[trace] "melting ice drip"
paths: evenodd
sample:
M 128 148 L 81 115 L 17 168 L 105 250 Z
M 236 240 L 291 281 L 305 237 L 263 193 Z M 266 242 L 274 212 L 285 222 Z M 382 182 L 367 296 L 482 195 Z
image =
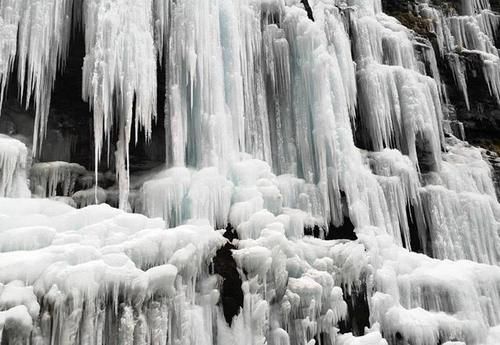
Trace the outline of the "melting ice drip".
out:
M 0 199 L 0 340 L 12 344 L 289 344 L 492 344 L 500 338 L 500 243 L 499 234 L 500 211 L 487 164 L 477 149 L 443 133 L 442 103 L 445 99 L 432 46 L 382 12 L 380 0 L 311 1 L 315 22 L 310 20 L 299 1 L 289 0 L 136 0 L 0 1 L 0 85 L 3 95 L 15 62 L 22 99 L 34 98 L 37 111 L 35 150 L 43 136 L 55 72 L 64 66 L 72 23 L 84 27 L 86 55 L 83 67 L 83 96 L 93 108 L 97 161 L 115 126 L 118 132 L 117 163 L 121 208 L 128 207 L 147 216 L 123 212 L 105 205 L 75 209 L 62 203 L 41 199 Z M 129 181 L 128 150 L 132 129 L 150 134 L 156 113 L 156 64 L 159 59 L 166 72 L 166 115 L 167 170 Z M 222 234 L 225 228 L 235 230 L 232 255 L 241 280 L 242 308 L 229 325 L 223 317 L 219 301 L 228 293 L 212 263 L 219 249 L 230 246 Z M 26 148 L 15 139 L 0 137 L 0 191 L 3 196 L 24 196 Z M 85 174 L 78 166 L 61 163 L 37 166 L 33 174 L 43 189 L 35 194 L 50 196 L 60 187 L 70 197 L 76 175 Z M 476 31 L 474 25 L 455 25 L 452 18 L 436 22 L 436 32 L 443 32 L 442 48 L 448 46 L 452 29 L 465 47 L 495 54 L 485 34 L 479 42 L 464 30 Z M 357 240 L 330 240 L 348 218 L 356 230 Z M 472 21 L 488 4 L 483 0 L 464 7 Z M 494 14 L 487 12 L 482 31 L 494 34 Z M 93 194 L 87 190 L 72 198 L 85 207 Z M 424 59 L 432 64 L 428 75 L 414 47 L 425 50 Z M 484 70 L 494 96 L 496 75 Z M 304 229 L 316 229 L 320 238 L 304 236 Z M 370 315 L 356 314 L 358 305 L 366 305 Z M 138 196 L 128 192 L 133 185 L 140 185 Z M 424 5 L 423 11 L 438 14 Z

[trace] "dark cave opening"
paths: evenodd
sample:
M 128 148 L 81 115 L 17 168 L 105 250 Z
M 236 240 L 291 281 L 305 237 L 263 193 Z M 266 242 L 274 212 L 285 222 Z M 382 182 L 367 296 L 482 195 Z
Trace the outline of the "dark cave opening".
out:
M 370 320 L 369 322 L 370 313 L 367 294 L 365 277 L 358 283 L 354 283 L 349 289 L 345 286 L 342 287 L 344 295 L 344 300 L 346 301 L 348 308 L 348 318 L 339 322 L 340 333 L 346 333 L 351 332 L 356 336 L 360 336 L 365 334 L 365 327 L 370 327 Z
M 69 51 L 64 70 L 59 72 L 55 81 L 52 96 L 46 134 L 41 149 L 40 154 L 35 157 L 34 162 L 66 161 L 80 164 L 88 170 L 94 169 L 94 149 L 93 114 L 88 103 L 82 100 L 82 68 L 85 55 L 85 48 L 84 35 L 81 31 L 75 31 L 70 42 Z M 140 128 L 138 138 L 135 137 L 133 128 L 129 149 L 130 153 L 130 172 L 141 171 L 163 164 L 165 160 L 165 134 L 164 125 L 165 111 L 165 69 L 158 64 L 157 73 L 158 86 L 157 117 L 153 124 L 151 140 L 146 142 L 144 133 Z M 30 147 L 32 146 L 33 130 L 35 114 L 34 105 L 30 104 L 26 111 L 17 97 L 18 84 L 16 78 L 11 78 L 8 90 L 0 118 L 0 133 L 7 134 L 18 138 Z M 114 146 L 118 136 L 115 129 L 109 139 L 109 145 L 105 141 L 99 163 L 99 171 L 114 170 Z M 14 69 L 13 76 L 18 73 Z
M 65 161 L 77 163 L 87 168 L 91 168 L 93 161 L 93 136 L 91 123 L 92 117 L 88 104 L 82 100 L 82 68 L 85 52 L 83 32 L 75 32 L 72 37 L 69 49 L 70 53 L 66 60 L 65 70 L 58 72 L 53 88 L 45 138 L 44 138 L 40 153 L 35 157 L 34 162 Z M 19 98 L 17 90 L 19 89 L 17 78 L 11 78 L 6 98 L 2 108 L 2 115 L 0 119 L 0 132 L 16 137 L 31 147 L 32 143 L 35 115 L 33 101 L 26 110 Z M 17 75 L 17 68 L 14 68 L 13 75 Z
M 328 233 L 325 240 L 336 240 L 341 239 L 354 240 L 358 240 L 357 236 L 355 232 L 355 228 L 350 218 L 344 215 L 344 219 L 342 225 L 337 226 L 330 224 Z

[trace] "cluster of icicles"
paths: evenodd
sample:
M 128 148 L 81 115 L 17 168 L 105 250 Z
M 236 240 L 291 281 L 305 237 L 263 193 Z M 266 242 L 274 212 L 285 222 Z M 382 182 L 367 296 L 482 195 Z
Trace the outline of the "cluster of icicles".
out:
M 113 125 L 117 128 L 117 185 L 106 191 L 83 167 L 66 162 L 36 163 L 31 169 L 33 199 L 0 199 L 0 337 L 2 344 L 157 345 L 169 344 L 374 345 L 496 344 L 500 338 L 500 205 L 496 198 L 489 167 L 477 149 L 445 132 L 444 95 L 432 46 L 382 12 L 379 0 L 310 0 L 315 21 L 309 19 L 299 0 L 6 0 L 0 2 L 0 86 L 3 94 L 12 71 L 16 69 L 22 99 L 29 104 L 32 97 L 37 111 L 35 152 L 43 136 L 56 71 L 63 68 L 72 28 L 84 29 L 86 54 L 83 66 L 83 96 L 93 108 L 97 164 L 110 139 Z M 155 119 L 158 59 L 166 72 L 166 168 L 143 176 L 128 176 L 128 148 L 132 130 L 144 130 L 148 139 Z M 0 196 L 29 197 L 26 179 L 29 152 L 21 142 L 0 135 Z M 220 302 L 227 293 L 212 264 L 219 249 L 228 244 L 223 232 L 234 228 L 232 257 L 241 280 L 242 306 L 229 325 L 224 318 Z M 441 22 L 448 45 L 448 28 L 465 47 L 473 42 L 471 25 L 455 25 L 452 17 Z M 474 2 L 472 19 L 494 32 L 494 17 L 484 0 Z M 354 227 L 358 240 L 327 240 L 349 220 Z M 355 311 L 358 305 L 367 305 L 366 325 Z M 130 214 L 103 204 L 83 207 L 98 202 L 115 203 Z M 486 33 L 480 41 L 491 56 L 497 51 L 486 44 Z M 354 135 L 370 151 L 355 147 Z M 312 228 L 318 237 L 303 235 Z M 41 199 L 58 195 L 58 201 Z
M 462 93 L 467 107 L 470 108 L 470 102 L 467 85 L 467 74 L 480 74 L 483 78 L 490 93 L 500 105 L 500 58 L 495 43 L 498 38 L 498 31 L 500 23 L 500 17 L 495 13 L 491 11 L 489 1 L 475 0 L 462 0 L 459 9 L 459 13 L 452 11 L 446 15 L 429 5 L 427 0 L 418 5 L 417 11 L 427 22 L 430 31 L 436 34 L 440 57 L 446 60 L 453 74 L 457 86 Z M 475 66 L 467 63 L 468 58 L 480 64 Z

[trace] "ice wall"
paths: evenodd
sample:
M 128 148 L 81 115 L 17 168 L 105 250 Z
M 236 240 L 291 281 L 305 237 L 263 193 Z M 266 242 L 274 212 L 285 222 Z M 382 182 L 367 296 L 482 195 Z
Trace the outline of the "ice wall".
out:
M 309 344 L 400 344 L 430 345 L 450 343 L 495 344 L 500 322 L 500 206 L 496 198 L 489 165 L 481 158 L 481 151 L 445 132 L 447 98 L 436 62 L 448 53 L 456 81 L 467 100 L 467 79 L 456 50 L 481 56 L 481 67 L 493 97 L 498 97 L 495 38 L 498 22 L 486 1 L 462 2 L 461 15 L 448 17 L 422 0 L 418 8 L 424 18 L 431 18 L 439 49 L 383 12 L 380 0 L 309 0 L 315 20 L 309 18 L 300 0 L 144 0 L 0 1 L 1 30 L 0 85 L 4 93 L 9 76 L 16 69 L 22 98 L 34 96 L 38 128 L 46 125 L 50 91 L 57 71 L 63 67 L 72 26 L 85 32 L 82 95 L 94 112 L 95 177 L 89 176 L 83 167 L 67 162 L 34 163 L 30 176 L 35 197 L 58 197 L 61 202 L 38 199 L 0 199 L 0 339 L 10 344 Z M 165 74 L 165 166 L 145 174 L 130 176 L 129 142 L 141 132 L 150 141 L 156 118 L 158 65 Z M 27 148 L 10 138 L 0 138 L 0 186 L 10 192 L 23 177 Z M 221 308 L 226 268 L 239 276 L 242 300 L 232 306 L 238 311 L 228 324 Z M 117 181 L 114 186 L 104 186 L 96 169 L 114 145 Z M 122 210 L 99 204 L 115 202 Z M 214 267 L 226 255 L 223 269 Z

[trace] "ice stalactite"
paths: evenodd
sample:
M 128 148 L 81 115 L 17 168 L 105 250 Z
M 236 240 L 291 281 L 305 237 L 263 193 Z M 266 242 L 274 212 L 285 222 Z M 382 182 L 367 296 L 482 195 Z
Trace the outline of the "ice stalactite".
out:
M 30 193 L 27 182 L 28 158 L 28 149 L 22 142 L 4 135 L 0 135 L 0 197 L 29 197 Z
M 358 71 L 360 90 L 360 108 L 363 126 L 366 130 L 368 145 L 376 151 L 380 151 L 385 147 L 394 147 L 406 154 L 416 163 L 425 163 L 418 158 L 419 141 L 425 140 L 428 144 L 425 149 L 429 151 L 430 156 L 425 164 L 434 169 L 439 166 L 441 147 L 441 128 L 442 114 L 440 96 L 434 80 L 412 71 L 398 67 L 393 67 L 382 65 L 370 64 Z M 426 169 L 422 165 L 420 169 Z
M 216 166 L 223 170 L 227 169 L 227 164 L 242 145 L 243 117 L 242 82 L 239 57 L 238 20 L 234 17 L 235 11 L 228 7 L 239 7 L 235 3 L 227 1 L 208 1 L 201 3 L 190 0 L 185 0 L 170 4 L 169 41 L 167 64 L 167 112 L 171 115 L 166 123 L 167 149 L 170 153 L 169 163 L 176 165 L 189 165 L 197 167 Z M 228 24 L 227 28 L 221 26 L 221 20 Z M 226 91 L 232 97 L 226 102 Z M 224 70 L 225 61 L 231 70 Z
M 33 194 L 39 197 L 46 198 L 44 197 L 65 196 L 71 196 L 74 191 L 75 184 L 79 176 L 83 175 L 87 171 L 83 167 L 75 163 L 59 162 L 52 162 L 48 163 L 36 163 L 31 167 L 30 176 Z
M 424 177 L 426 184 L 421 193 L 427 222 L 432 230 L 430 234 L 432 246 L 432 252 L 435 257 L 454 259 L 466 259 L 493 264 L 497 264 L 500 258 L 498 249 L 500 244 L 497 233 L 500 216 L 500 208 L 496 199 L 494 187 L 492 183 L 490 167 L 484 162 L 478 149 L 467 147 L 460 143 L 451 143 L 450 150 L 444 157 L 440 173 L 432 173 Z
M 460 15 L 453 15 L 445 17 L 438 11 L 432 8 L 425 2 L 420 5 L 420 14 L 432 23 L 432 28 L 437 36 L 441 54 L 445 54 L 457 85 L 463 94 L 467 107 L 470 108 L 466 74 L 467 68 L 462 57 L 476 57 L 481 61 L 481 65 L 476 72 L 481 73 L 485 81 L 490 94 L 498 103 L 500 99 L 499 74 L 500 76 L 498 51 L 495 46 L 495 42 L 498 32 L 499 16 L 490 10 L 489 1 L 461 1 Z
M 403 155 L 397 150 L 392 150 L 386 149 L 379 152 L 372 152 L 368 154 L 369 163 L 372 170 L 376 176 L 383 189 L 388 203 L 389 211 L 395 229 L 392 235 L 396 243 L 406 248 L 411 249 L 411 242 L 412 238 L 410 224 L 413 221 L 416 225 L 418 238 L 425 249 L 426 239 L 426 227 L 421 200 L 420 191 L 421 185 L 418 173 L 413 163 L 408 157 Z M 413 218 L 409 217 L 407 209 L 413 209 Z
M 35 109 L 34 137 L 33 139 L 34 153 L 39 153 L 45 136 L 53 87 L 58 71 L 63 68 L 67 57 L 72 26 L 73 0 L 29 1 L 21 0 L 19 1 L 3 1 L 0 5 L 0 11 L 2 18 L 0 26 L 3 34 L 2 45 L 0 93 L 0 101 L 2 101 L 8 85 L 8 81 L 15 65 L 17 72 L 17 77 L 19 88 L 19 98 L 27 108 L 33 102 Z
M 3 105 L 5 95 L 9 80 L 10 74 L 13 68 L 17 50 L 17 41 L 19 25 L 22 11 L 24 8 L 24 1 L 18 1 L 15 0 L 9 1 L 2 2 L 0 9 L 0 29 L 2 34 L 0 62 L 0 105 Z
M 292 71 L 295 76 L 293 86 L 294 107 L 297 114 L 295 123 L 297 136 L 297 161 L 299 162 L 297 175 L 302 176 L 308 182 L 317 184 L 322 195 L 326 222 L 338 225 L 343 223 L 342 193 L 345 193 L 349 210 L 349 214 L 357 225 L 367 222 L 382 222 L 385 215 L 385 200 L 367 214 L 351 205 L 363 208 L 370 198 L 380 199 L 382 193 L 379 186 L 363 164 L 360 153 L 354 145 L 350 123 L 352 104 L 351 94 L 345 94 L 349 90 L 354 76 L 348 74 L 349 70 L 342 73 L 339 66 L 349 64 L 343 59 L 351 59 L 342 54 L 330 54 L 342 40 L 330 42 L 324 32 L 328 22 L 339 21 L 337 10 L 330 6 L 319 6 L 317 12 L 317 21 L 313 24 L 304 17 L 302 12 L 287 8 L 284 24 L 285 31 L 290 37 L 292 64 Z M 347 170 L 355 172 L 354 174 L 343 174 Z
M 497 203 L 489 197 L 451 191 L 440 186 L 427 186 L 422 194 L 423 202 L 425 206 L 427 222 L 432 229 L 431 235 L 432 251 L 434 257 L 454 259 L 466 259 L 493 264 L 498 263 L 500 254 L 498 250 L 499 243 L 497 232 L 500 210 Z
M 463 15 L 471 15 L 478 12 L 483 10 L 490 9 L 490 5 L 489 0 L 461 0 L 460 4 L 461 8 L 460 9 Z
M 146 140 L 150 140 L 152 124 L 156 115 L 156 49 L 154 43 L 152 23 L 152 2 L 148 0 L 134 1 L 89 0 L 83 2 L 86 54 L 83 66 L 83 99 L 88 101 L 94 112 L 94 129 L 96 174 L 104 143 L 109 143 L 113 126 L 117 126 L 118 138 L 116 156 L 116 167 L 120 190 L 120 208 L 127 208 L 129 184 L 129 146 L 133 127 L 136 139 L 140 130 L 144 130 Z
M 425 165 L 433 169 L 439 168 L 442 134 L 441 124 L 443 117 L 440 97 L 441 95 L 440 86 L 434 79 L 420 75 L 411 33 L 392 18 L 382 14 L 378 16 L 367 15 L 365 11 L 367 5 L 361 2 L 350 15 L 350 20 L 353 30 L 355 46 L 354 56 L 357 62 L 357 74 L 359 89 L 359 105 L 362 129 L 365 135 L 364 143 L 378 152 L 387 146 L 399 149 L 417 163 L 419 146 L 425 145 L 424 149 L 429 152 L 430 157 L 426 159 Z

